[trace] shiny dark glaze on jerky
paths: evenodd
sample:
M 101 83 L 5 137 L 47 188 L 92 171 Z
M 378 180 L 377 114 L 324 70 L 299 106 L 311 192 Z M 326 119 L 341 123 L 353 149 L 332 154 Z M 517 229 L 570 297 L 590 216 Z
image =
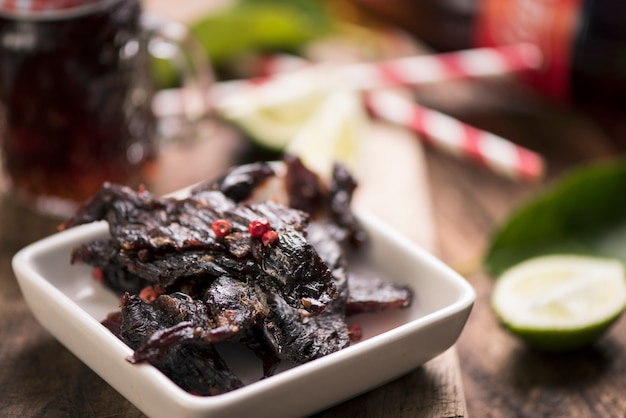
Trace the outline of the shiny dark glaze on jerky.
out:
M 402 286 L 397 284 L 386 282 L 378 277 L 353 273 L 349 273 L 349 297 L 346 302 L 346 314 L 351 315 L 362 313 L 372 313 L 401 308 L 405 308 L 411 305 L 413 294 L 411 290 L 406 286 Z
M 121 313 L 109 315 L 102 323 L 135 350 L 132 362 L 149 361 L 189 392 L 205 395 L 222 393 L 241 385 L 214 348 L 224 341 L 244 343 L 262 360 L 264 377 L 271 376 L 281 361 L 307 362 L 339 350 L 351 344 L 345 316 L 355 310 L 350 305 L 348 254 L 364 237 L 350 207 L 352 192 L 357 185 L 344 168 L 336 165 L 330 186 L 324 187 L 315 174 L 307 170 L 298 159 L 287 157 L 285 185 L 290 207 L 272 202 L 253 203 L 248 199 L 274 175 L 269 164 L 259 163 L 233 168 L 222 178 L 196 187 L 187 199 L 156 198 L 144 190 L 137 192 L 117 185 L 108 185 L 74 217 L 62 225 L 61 229 L 101 219 L 109 221 L 111 238 L 81 245 L 72 254 L 72 262 L 83 262 L 102 269 L 105 283 L 118 292 L 129 290 L 136 294 L 146 284 L 159 286 L 165 292 L 152 303 L 124 294 Z M 279 242 L 269 248 L 250 238 L 247 228 L 249 221 L 262 216 L 269 219 L 273 228 L 279 232 Z M 210 224 L 221 217 L 232 222 L 232 233 L 221 240 L 211 231 Z M 372 312 L 377 303 L 375 294 L 367 295 L 366 280 L 360 288 Z M 374 293 L 381 287 L 375 282 L 371 289 Z M 183 367 L 176 368 L 177 362 L 186 362 Z
M 229 368 L 212 344 L 172 344 L 164 355 L 154 356 L 150 363 L 160 370 L 182 388 L 191 393 L 204 396 L 215 395 L 227 392 L 243 386 L 242 382 Z M 122 299 L 121 324 L 118 337 L 133 349 L 139 349 L 144 341 L 149 337 L 164 330 L 166 326 L 175 322 L 169 309 L 159 309 L 159 305 L 146 303 L 134 295 L 125 294 Z M 194 320 L 198 322 L 205 318 L 198 317 Z M 194 314 L 199 313 L 195 310 Z
M 105 257 L 142 278 L 165 287 L 172 285 L 178 278 L 193 275 L 245 274 L 263 282 L 265 286 L 277 291 L 292 305 L 319 314 L 336 295 L 331 273 L 304 236 L 303 232 L 309 216 L 301 211 L 270 202 L 246 205 L 233 203 L 218 191 L 198 192 L 186 199 L 157 198 L 144 191 L 137 192 L 122 186 L 106 184 L 78 215 L 64 224 L 63 228 L 103 219 L 109 221 L 112 245 L 118 251 Z M 270 247 L 262 244 L 260 240 L 251 238 L 247 228 L 249 221 L 265 216 L 279 233 L 279 241 Z M 224 239 L 217 238 L 211 228 L 211 222 L 222 218 L 231 220 L 233 232 Z M 87 262 L 98 258 L 86 244 L 73 252 L 72 262 Z

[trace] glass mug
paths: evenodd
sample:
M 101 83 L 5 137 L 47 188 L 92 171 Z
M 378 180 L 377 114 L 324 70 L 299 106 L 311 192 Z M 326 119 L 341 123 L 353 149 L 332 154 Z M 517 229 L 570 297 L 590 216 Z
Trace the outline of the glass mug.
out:
M 207 59 L 198 58 L 198 50 L 189 51 L 189 38 L 184 27 L 173 22 L 160 21 L 143 14 L 139 0 L 33 0 L 22 2 L 14 0 L 0 0 L 0 151 L 4 192 L 8 196 L 41 212 L 65 217 L 74 212 L 78 205 L 98 190 L 104 181 L 110 181 L 135 187 L 149 180 L 157 154 L 155 137 L 157 121 L 152 109 L 153 84 L 151 79 L 149 45 L 157 39 L 179 48 L 175 61 L 184 85 L 206 88 L 210 78 Z

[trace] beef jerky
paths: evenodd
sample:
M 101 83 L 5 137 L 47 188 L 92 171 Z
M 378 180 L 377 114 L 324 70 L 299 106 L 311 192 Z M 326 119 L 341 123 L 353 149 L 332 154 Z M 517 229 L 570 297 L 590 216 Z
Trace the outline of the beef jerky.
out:
M 308 213 L 315 217 L 326 207 L 326 189 L 318 175 L 306 167 L 298 157 L 291 155 L 287 155 L 284 159 L 287 169 L 287 174 L 285 180 L 285 187 L 288 194 L 289 201 L 288 203 L 290 207 L 296 208 Z
M 269 300 L 272 317 L 265 325 L 265 335 L 268 341 L 275 347 L 279 358 L 301 364 L 340 350 L 349 345 L 350 341 L 342 304 L 333 302 L 321 315 L 314 316 L 303 310 L 293 308 L 275 293 Z
M 94 275 L 108 288 L 120 295 L 126 292 L 133 294 L 139 293 L 150 281 L 128 270 L 118 258 L 119 252 L 108 238 L 100 240 L 95 240 L 89 243 L 81 245 L 73 249 L 71 256 L 71 263 L 84 263 L 94 267 Z
M 122 314 L 121 311 L 111 312 L 111 313 L 107 314 L 106 318 L 101 322 L 107 329 L 117 337 L 121 339 Z
M 133 363 L 138 363 L 148 361 L 157 361 L 166 356 L 173 350 L 183 345 L 195 345 L 204 346 L 210 343 L 229 341 L 239 330 L 237 324 L 229 324 L 213 328 L 204 328 L 194 325 L 192 321 L 185 321 L 169 327 L 157 330 L 148 337 L 135 351 L 133 355 L 129 360 Z
M 204 193 L 188 199 L 158 198 L 151 195 L 146 191 L 135 192 L 128 187 L 107 183 L 101 189 L 77 214 L 61 225 L 60 230 L 81 224 L 104 220 L 108 221 L 111 238 L 118 249 L 126 251 L 137 251 L 144 250 L 155 252 L 177 251 L 196 248 L 209 249 L 214 247 L 219 250 L 221 245 L 210 228 L 212 222 L 222 216 L 223 211 L 235 204 L 218 192 Z
M 136 350 L 134 356 L 130 359 L 132 363 L 148 362 L 161 371 L 180 387 L 189 392 L 203 396 L 210 396 L 228 392 L 243 386 L 241 380 L 233 373 L 215 348 L 214 344 L 208 344 L 204 338 L 202 344 L 197 343 L 198 339 L 193 336 L 183 339 L 180 335 L 193 333 L 194 329 L 184 322 L 172 327 L 157 331 L 143 344 Z M 155 341 L 160 341 L 158 347 L 151 343 Z
M 304 219 L 309 220 L 303 212 L 285 207 L 271 202 L 265 202 L 242 207 L 229 213 L 231 219 L 247 225 L 251 221 L 260 217 L 268 218 L 273 228 L 279 232 L 279 238 L 277 244 L 270 246 L 262 245 L 258 240 L 254 241 L 254 245 L 251 252 L 252 257 L 257 260 L 263 274 L 260 279 L 267 276 L 274 279 L 265 285 L 280 293 L 288 303 L 297 308 L 302 307 L 315 314 L 321 312 L 328 303 L 336 297 L 336 289 L 333 283 L 332 274 L 315 249 L 301 231 L 305 227 Z
M 213 345 L 182 345 L 171 351 L 165 356 L 152 364 L 167 376 L 182 389 L 199 396 L 213 396 L 229 392 L 243 386 L 243 382 L 230 370 Z
M 357 183 L 344 166 L 336 163 L 333 167 L 333 171 L 329 188 L 329 201 L 328 206 L 330 210 L 330 219 L 335 222 L 336 227 L 343 230 L 347 239 L 344 241 L 356 246 L 360 245 L 365 240 L 366 236 L 352 209 L 352 199 L 354 191 L 357 187 Z
M 201 345 L 229 340 L 232 341 L 243 328 L 245 324 L 235 318 L 233 311 L 221 311 L 218 316 L 213 316 L 211 311 L 203 301 L 193 299 L 186 294 L 174 293 L 170 295 L 160 295 L 152 305 L 154 314 L 159 324 L 160 328 L 145 338 L 140 346 L 136 348 L 133 361 L 137 362 L 158 359 L 168 350 L 179 345 L 192 343 Z
M 353 315 L 359 313 L 368 313 L 379 312 L 393 309 L 406 308 L 411 305 L 413 297 L 413 291 L 407 286 L 387 282 L 377 277 L 368 276 L 360 274 L 351 273 L 349 276 L 349 297 L 346 302 L 346 315 Z
M 275 174 L 269 162 L 257 162 L 238 166 L 230 168 L 225 175 L 213 181 L 203 183 L 193 189 L 191 194 L 212 190 L 216 190 L 221 192 L 226 196 L 236 202 L 242 202 L 251 196 L 254 191 L 258 188 L 269 178 Z
M 203 192 L 181 200 L 151 198 L 146 192 L 136 193 L 127 188 L 108 184 L 74 219 L 67 222 L 66 226 L 82 222 L 99 220 L 94 216 L 100 216 L 109 221 L 111 237 L 114 247 L 120 249 L 115 261 L 129 271 L 163 286 L 171 285 L 182 275 L 181 270 L 194 266 L 194 274 L 223 274 L 216 262 L 220 260 L 233 264 L 250 266 L 252 261 L 259 277 L 263 278 L 267 286 L 281 293 L 287 301 L 297 307 L 302 307 L 318 314 L 335 295 L 331 274 L 303 235 L 308 216 L 303 212 L 269 202 L 250 205 L 236 205 L 223 197 L 220 192 Z M 261 244 L 260 240 L 251 238 L 247 231 L 248 223 L 260 217 L 267 217 L 280 235 L 278 243 L 270 248 Z M 239 239 L 218 239 L 211 229 L 211 222 L 222 218 L 229 219 L 233 225 L 233 236 Z M 186 256 L 188 252 L 201 250 L 207 254 L 199 260 L 205 264 L 190 264 Z M 151 263 L 160 269 L 150 269 Z M 202 266 L 207 268 L 206 273 L 201 270 Z M 191 255 L 198 260 L 196 252 Z M 250 242 L 247 247 L 241 242 Z M 250 248 L 249 253 L 241 248 Z
M 244 343 L 256 356 L 262 360 L 263 370 L 263 377 L 269 377 L 274 373 L 280 361 L 274 348 L 265 339 L 262 331 L 264 323 L 270 316 L 270 309 L 267 301 L 267 297 L 261 286 L 253 282 L 244 282 L 228 277 L 220 277 L 208 288 L 204 296 L 207 306 L 218 322 L 231 321 L 239 325 L 240 331 L 237 337 L 237 341 Z
M 334 285 L 337 290 L 337 297 L 329 303 L 325 310 L 315 317 L 308 312 L 291 306 L 277 294 L 272 294 L 267 298 L 270 305 L 271 318 L 265 325 L 264 334 L 266 339 L 274 348 L 280 359 L 301 363 L 307 362 L 345 348 L 351 342 L 345 318 L 345 307 L 349 294 L 348 288 L 347 263 L 347 257 L 344 247 L 335 240 L 332 235 L 324 233 L 324 222 L 312 222 L 309 226 L 309 241 L 314 245 L 322 259 L 331 271 Z
M 212 344 L 177 344 L 161 353 L 149 362 L 165 374 L 175 383 L 185 390 L 200 395 L 215 395 L 231 391 L 242 386 L 242 382 L 228 367 Z M 154 305 L 141 301 L 138 297 L 126 294 L 122 301 L 120 338 L 132 348 L 137 349 L 151 336 L 163 329 L 159 312 Z
M 292 155 L 286 155 L 283 159 L 286 174 L 282 175 L 281 170 L 274 170 L 270 163 L 263 162 L 247 164 L 230 169 L 226 175 L 214 182 L 204 184 L 194 189 L 193 193 L 209 190 L 220 190 L 228 197 L 238 202 L 256 198 L 260 195 L 264 200 L 274 200 L 309 214 L 315 219 L 328 218 L 335 222 L 341 227 L 349 230 L 351 239 L 357 237 L 356 242 L 363 238 L 363 233 L 352 211 L 351 204 L 353 193 L 358 184 L 343 164 L 335 164 L 331 178 L 328 184 L 324 181 L 314 172 L 307 168 L 299 157 Z M 276 190 L 269 184 L 272 177 L 281 178 L 283 190 Z M 256 189 L 266 189 L 266 193 L 256 193 Z M 231 192 L 231 190 L 240 190 L 243 192 Z
M 121 300 L 121 315 L 122 317 L 120 329 L 120 336 L 123 341 L 133 349 L 137 349 L 147 337 L 162 327 L 159 323 L 157 313 L 152 305 L 144 302 L 136 295 L 125 293 Z
M 242 331 L 241 335 L 258 326 L 270 315 L 265 293 L 258 284 L 246 282 L 226 276 L 222 276 L 215 280 L 212 284 L 206 291 L 204 297 L 205 304 L 208 310 L 218 323 L 234 323 L 238 325 Z
M 269 310 L 264 293 L 259 286 L 247 284 L 228 277 L 220 277 L 211 283 L 204 296 L 204 301 L 194 300 L 186 295 L 173 296 L 165 295 L 159 296 L 153 306 L 158 322 L 164 327 L 150 334 L 135 351 L 132 361 L 137 362 L 158 360 L 177 347 L 190 344 L 199 345 L 227 341 L 244 343 L 263 361 L 264 377 L 271 376 L 280 362 L 274 350 L 262 337 L 262 325 L 269 314 Z
M 143 190 L 136 192 L 127 187 L 110 183 L 104 183 L 101 189 L 84 205 L 79 209 L 75 215 L 68 219 L 59 226 L 60 231 L 79 225 L 89 223 L 100 220 L 105 220 L 109 222 L 109 228 L 119 224 L 128 225 L 132 225 L 135 223 L 141 223 L 141 219 L 136 219 L 137 215 L 141 216 L 144 212 L 154 212 L 155 218 L 162 213 L 167 213 L 169 204 L 172 201 L 168 199 L 158 199 L 153 196 L 147 191 Z
M 307 229 L 307 237 L 318 253 L 331 270 L 341 266 L 346 267 L 349 254 L 351 250 L 350 245 L 347 245 L 348 235 L 345 229 L 337 227 L 335 224 L 327 220 L 318 220 L 311 223 Z
M 188 295 L 178 292 L 161 295 L 156 299 L 153 305 L 156 312 L 158 313 L 159 321 L 163 326 L 172 326 L 186 321 L 195 327 L 207 328 L 212 326 L 214 319 L 211 315 L 205 303 L 200 300 L 195 300 Z
M 72 262 L 87 263 L 101 270 L 106 284 L 121 291 L 132 289 L 134 294 L 147 284 L 155 290 L 144 303 L 138 296 L 123 295 L 121 311 L 108 316 L 102 323 L 134 350 L 132 362 L 150 362 L 185 390 L 201 395 L 216 395 L 239 387 L 243 384 L 228 368 L 214 346 L 224 341 L 243 343 L 263 361 L 263 377 L 271 376 L 281 360 L 304 363 L 342 349 L 351 343 L 345 315 L 409 306 L 412 295 L 408 289 L 353 273 L 347 264 L 355 245 L 361 242 L 361 229 L 349 206 L 356 183 L 342 166 L 336 165 L 330 183 L 324 183 L 295 157 L 286 157 L 287 178 L 274 171 L 274 164 L 260 163 L 232 168 L 224 177 L 195 188 L 188 197 L 181 199 L 154 197 L 144 190 L 136 191 L 109 183 L 72 218 L 62 225 L 61 229 L 99 220 L 109 221 L 110 238 L 83 244 L 73 251 Z M 249 234 L 248 224 L 265 217 L 279 238 L 269 245 Z M 210 225 L 217 219 L 228 219 L 232 228 L 226 236 L 216 236 Z M 254 201 L 268 193 L 268 189 L 280 201 L 296 208 L 270 201 Z M 273 189 L 282 182 L 288 190 Z
M 187 251 L 153 255 L 149 261 L 143 261 L 134 254 L 125 252 L 118 253 L 115 259 L 117 264 L 124 266 L 124 268 L 149 282 L 167 289 L 175 285 L 179 281 L 193 277 L 208 280 L 218 276 L 228 274 L 230 270 L 222 265 L 229 264 L 216 261 L 216 257 L 207 252 L 199 251 Z M 242 262 L 236 265 L 243 274 L 248 263 Z M 253 272 L 257 270 L 254 266 L 249 266 L 249 271 Z

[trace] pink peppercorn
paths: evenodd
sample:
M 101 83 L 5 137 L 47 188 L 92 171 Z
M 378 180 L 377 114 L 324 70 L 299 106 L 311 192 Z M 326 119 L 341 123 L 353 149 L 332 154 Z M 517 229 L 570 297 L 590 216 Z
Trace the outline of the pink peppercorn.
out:
M 271 230 L 264 233 L 261 238 L 263 245 L 267 246 L 271 246 L 275 244 L 278 240 L 278 232 L 273 230 Z
M 102 268 L 94 268 L 92 271 L 92 275 L 95 281 L 100 282 L 104 279 L 104 273 Z
M 250 222 L 248 228 L 249 232 L 253 238 L 261 238 L 267 232 L 271 230 L 271 226 L 269 220 L 266 218 L 262 217 L 253 220 Z
M 143 288 L 140 292 L 139 297 L 143 300 L 147 302 L 152 303 L 158 298 L 158 296 L 165 293 L 163 289 L 160 286 L 156 285 L 154 287 L 152 286 L 148 286 Z
M 357 342 L 361 340 L 363 336 L 363 332 L 361 326 L 357 325 L 358 324 L 355 324 L 348 326 L 348 331 L 349 337 L 352 342 Z
M 212 230 L 218 238 L 223 238 L 231 232 L 231 224 L 228 220 L 224 219 L 219 219 L 212 222 L 211 227 Z

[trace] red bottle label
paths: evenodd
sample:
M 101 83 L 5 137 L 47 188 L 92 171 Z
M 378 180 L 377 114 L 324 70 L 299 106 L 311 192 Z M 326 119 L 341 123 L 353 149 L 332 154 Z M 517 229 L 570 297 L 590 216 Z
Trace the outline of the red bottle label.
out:
M 557 99 L 568 100 L 570 93 L 570 66 L 576 33 L 579 25 L 583 0 L 480 0 L 474 42 L 475 46 L 495 46 L 527 42 L 535 44 L 543 53 L 543 64 L 541 69 L 529 75 L 529 81 L 543 93 Z
M 6 13 L 10 15 L 23 16 L 39 16 L 60 11 L 74 10 L 81 8 L 87 8 L 97 3 L 105 3 L 110 4 L 112 0 L 0 0 L 0 13 Z

